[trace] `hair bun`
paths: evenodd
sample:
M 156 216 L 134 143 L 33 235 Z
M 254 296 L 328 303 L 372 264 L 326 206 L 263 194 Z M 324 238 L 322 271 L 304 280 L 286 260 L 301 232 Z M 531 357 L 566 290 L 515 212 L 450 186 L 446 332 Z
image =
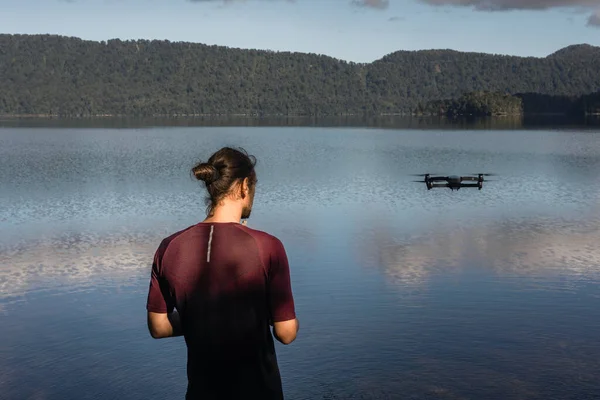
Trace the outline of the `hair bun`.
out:
M 202 180 L 208 185 L 219 179 L 220 175 L 218 171 L 212 164 L 206 163 L 202 163 L 194 168 L 193 173 L 197 180 Z

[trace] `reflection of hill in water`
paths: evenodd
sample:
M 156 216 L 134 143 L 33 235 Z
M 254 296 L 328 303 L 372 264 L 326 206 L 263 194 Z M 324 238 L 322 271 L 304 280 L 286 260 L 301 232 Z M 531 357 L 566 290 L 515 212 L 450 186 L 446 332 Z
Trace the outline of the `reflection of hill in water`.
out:
M 474 222 L 472 225 L 464 224 L 453 228 L 450 223 L 427 226 L 425 232 L 418 236 L 412 236 L 405 240 L 394 239 L 390 229 L 380 226 L 373 230 L 360 248 L 360 259 L 365 266 L 381 268 L 391 281 L 405 285 L 419 285 L 424 283 L 433 275 L 441 273 L 451 273 L 470 268 L 486 269 L 501 276 L 566 275 L 578 280 L 584 280 L 600 275 L 600 224 L 597 218 L 578 223 L 562 222 L 554 220 L 519 221 L 515 220 L 492 222 L 486 224 Z
M 481 117 L 449 119 L 445 117 L 431 116 L 401 116 L 395 115 L 365 116 L 361 115 L 353 116 L 306 117 L 296 116 L 275 117 L 219 116 L 185 117 L 172 118 L 158 117 L 104 117 L 76 119 L 36 118 L 0 118 L 0 127 L 35 127 L 84 128 L 124 128 L 167 127 L 201 127 L 205 126 L 238 127 L 364 127 L 390 129 L 479 130 L 483 129 L 504 130 L 533 129 L 554 129 L 558 127 L 566 129 L 599 129 L 600 120 L 597 116 L 579 117 L 568 117 L 560 115 L 527 115 L 521 116 Z

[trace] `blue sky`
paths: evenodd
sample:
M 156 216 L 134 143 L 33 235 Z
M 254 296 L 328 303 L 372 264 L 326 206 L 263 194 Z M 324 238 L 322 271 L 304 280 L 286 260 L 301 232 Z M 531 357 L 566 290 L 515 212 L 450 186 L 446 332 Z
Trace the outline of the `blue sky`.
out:
M 370 62 L 394 51 L 440 48 L 526 56 L 545 56 L 567 45 L 583 43 L 600 45 L 600 0 L 389 0 L 389 4 L 382 0 L 145 0 L 0 0 L 0 33 L 47 33 L 74 36 L 89 40 L 124 39 L 163 39 L 250 48 L 319 53 L 355 62 Z M 559 6 L 578 4 L 579 8 Z

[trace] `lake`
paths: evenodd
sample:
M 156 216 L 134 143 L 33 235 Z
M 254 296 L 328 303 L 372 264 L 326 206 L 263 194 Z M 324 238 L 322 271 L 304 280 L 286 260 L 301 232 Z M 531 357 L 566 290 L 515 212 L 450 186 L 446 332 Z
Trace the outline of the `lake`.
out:
M 3 399 L 183 399 L 186 388 L 186 349 L 182 338 L 153 340 L 147 332 L 145 305 L 153 253 L 163 237 L 204 219 L 204 188 L 190 177 L 190 167 L 224 145 L 241 146 L 257 157 L 258 185 L 250 227 L 271 232 L 284 242 L 290 263 L 293 289 L 301 327 L 297 340 L 289 346 L 276 345 L 287 399 L 599 399 L 600 391 L 600 127 L 546 126 L 539 129 L 441 126 L 283 126 L 170 126 L 165 124 L 122 127 L 99 123 L 95 126 L 3 122 L 0 132 L 0 319 L 1 329 L 0 390 Z M 495 173 L 482 189 L 428 189 L 411 174 L 458 174 Z

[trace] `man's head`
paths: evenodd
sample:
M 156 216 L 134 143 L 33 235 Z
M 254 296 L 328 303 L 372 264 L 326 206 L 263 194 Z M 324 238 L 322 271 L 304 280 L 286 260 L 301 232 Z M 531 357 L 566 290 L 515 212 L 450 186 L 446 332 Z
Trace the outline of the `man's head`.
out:
M 207 162 L 199 163 L 191 170 L 197 180 L 204 181 L 209 195 L 207 199 L 207 215 L 212 215 L 215 209 L 225 202 L 239 203 L 242 207 L 242 219 L 250 218 L 257 179 L 255 169 L 256 161 L 255 157 L 247 154 L 245 150 L 224 147 L 212 155 Z

